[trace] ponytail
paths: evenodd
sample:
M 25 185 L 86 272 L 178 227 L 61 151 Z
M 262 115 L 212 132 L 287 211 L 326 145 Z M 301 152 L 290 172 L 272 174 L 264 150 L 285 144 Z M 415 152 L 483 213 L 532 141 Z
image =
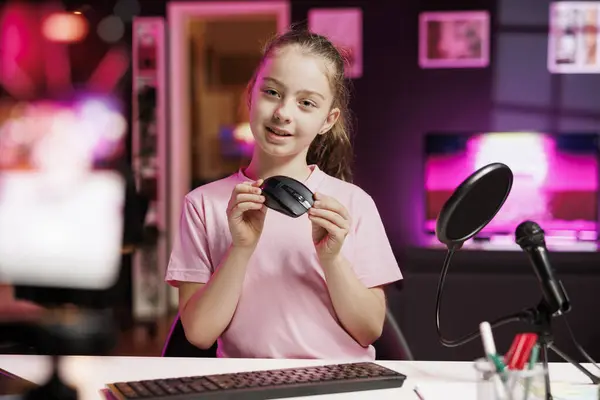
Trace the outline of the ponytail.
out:
M 353 151 L 348 128 L 349 124 L 346 118 L 347 114 L 342 114 L 330 131 L 316 137 L 310 145 L 307 156 L 307 164 L 315 164 L 323 171 L 329 175 L 348 182 L 352 182 L 352 174 L 351 165 L 353 158 Z

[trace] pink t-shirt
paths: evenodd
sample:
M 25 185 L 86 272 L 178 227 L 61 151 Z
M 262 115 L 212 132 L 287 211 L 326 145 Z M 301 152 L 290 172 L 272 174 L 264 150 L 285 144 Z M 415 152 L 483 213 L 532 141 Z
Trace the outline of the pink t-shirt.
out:
M 256 249 L 249 261 L 241 296 L 231 323 L 218 341 L 218 356 L 242 358 L 300 358 L 374 360 L 375 352 L 373 346 L 363 347 L 346 332 L 339 322 L 330 299 L 323 271 L 318 261 L 311 233 L 311 224 L 306 214 L 296 219 L 288 217 L 273 210 L 268 210 L 262 234 Z M 244 181 L 250 181 L 241 170 L 232 176 L 198 187 L 185 197 L 179 235 L 174 243 L 166 274 L 166 282 L 176 287 L 179 281 L 206 283 L 219 265 L 231 244 L 226 212 L 228 202 L 235 185 Z M 352 265 L 358 279 L 368 288 L 383 285 L 403 278 L 393 254 L 377 209 L 371 197 L 358 187 L 328 175 L 315 166 L 311 166 L 313 172 L 304 183 L 310 190 L 334 197 L 347 208 L 352 218 L 352 226 L 341 251 Z

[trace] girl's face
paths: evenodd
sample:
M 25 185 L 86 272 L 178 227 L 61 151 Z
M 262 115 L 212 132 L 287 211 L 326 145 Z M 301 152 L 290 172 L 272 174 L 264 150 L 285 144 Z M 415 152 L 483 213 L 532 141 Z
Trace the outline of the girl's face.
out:
M 338 119 L 340 112 L 337 108 L 331 109 L 333 97 L 328 78 L 330 65 L 324 60 L 306 53 L 296 46 L 289 46 L 276 52 L 270 57 L 265 59 L 258 73 L 251 93 L 250 112 L 250 126 L 257 145 L 264 154 L 275 157 L 293 157 L 301 154 L 305 157 L 311 143 L 317 135 L 326 133 Z

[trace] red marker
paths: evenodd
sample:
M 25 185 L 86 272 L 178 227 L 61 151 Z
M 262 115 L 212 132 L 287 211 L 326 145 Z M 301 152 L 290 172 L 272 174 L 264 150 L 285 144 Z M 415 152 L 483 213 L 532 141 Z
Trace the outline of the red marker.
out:
M 510 348 L 504 359 L 505 363 L 510 370 L 522 370 L 525 366 L 532 350 L 538 339 L 538 335 L 534 333 L 523 333 L 517 335 L 514 339 Z

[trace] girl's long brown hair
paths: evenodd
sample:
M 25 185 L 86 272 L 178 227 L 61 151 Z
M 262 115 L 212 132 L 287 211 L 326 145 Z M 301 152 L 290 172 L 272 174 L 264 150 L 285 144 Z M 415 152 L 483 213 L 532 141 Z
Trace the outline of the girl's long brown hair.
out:
M 304 29 L 293 29 L 285 33 L 277 36 L 267 43 L 263 51 L 263 56 L 255 73 L 248 86 L 247 93 L 248 105 L 250 105 L 251 93 L 254 87 L 257 73 L 264 60 L 271 56 L 273 52 L 289 46 L 298 46 L 303 50 L 313 55 L 321 57 L 332 66 L 329 79 L 334 95 L 332 107 L 340 109 L 340 116 L 329 132 L 317 136 L 310 145 L 307 156 L 307 164 L 317 164 L 321 170 L 330 175 L 348 182 L 352 181 L 351 165 L 353 157 L 353 151 L 350 139 L 351 135 L 351 126 L 349 106 L 349 90 L 345 76 L 345 67 L 346 59 L 338 49 L 327 38 Z

